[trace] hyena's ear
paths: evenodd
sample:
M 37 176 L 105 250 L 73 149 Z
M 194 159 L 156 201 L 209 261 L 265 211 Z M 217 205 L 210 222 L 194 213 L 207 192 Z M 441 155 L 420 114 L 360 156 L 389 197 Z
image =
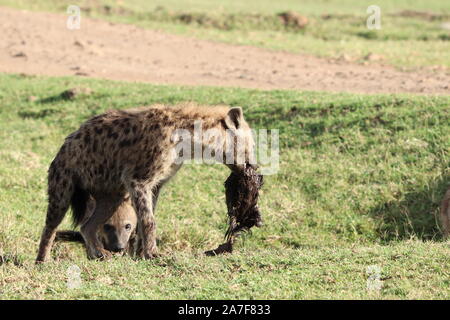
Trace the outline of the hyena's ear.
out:
M 241 107 L 232 107 L 228 112 L 225 118 L 225 122 L 226 126 L 230 129 L 239 129 L 244 121 L 243 112 Z

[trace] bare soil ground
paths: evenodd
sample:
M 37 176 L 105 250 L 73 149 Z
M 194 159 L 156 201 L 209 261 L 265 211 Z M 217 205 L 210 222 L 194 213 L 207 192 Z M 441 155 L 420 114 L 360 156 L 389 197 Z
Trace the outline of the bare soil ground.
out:
M 376 65 L 363 65 L 342 61 L 331 61 L 306 55 L 278 52 L 247 46 L 239 46 L 194 39 L 136 27 L 131 25 L 116 24 L 82 17 L 80 30 L 70 30 L 66 28 L 67 15 L 23 11 L 1 7 L 0 12 L 0 72 L 7 72 L 59 76 L 74 75 L 108 79 L 168 84 L 227 86 L 268 89 L 292 89 L 354 92 L 363 93 L 397 93 L 401 92 L 433 94 L 450 94 L 450 75 L 443 71 L 426 70 L 413 72 L 402 72 L 388 66 Z

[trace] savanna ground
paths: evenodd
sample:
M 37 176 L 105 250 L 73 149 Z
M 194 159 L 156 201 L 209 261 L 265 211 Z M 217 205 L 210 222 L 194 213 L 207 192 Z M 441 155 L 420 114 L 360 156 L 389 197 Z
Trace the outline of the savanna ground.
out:
M 284 0 L 280 1 L 264 0 L 243 1 L 237 0 L 192 0 L 188 1 L 174 0 L 133 0 L 129 1 L 99 0 L 86 0 L 73 2 L 68 0 L 1 0 L 0 5 L 9 6 L 22 9 L 66 13 L 68 5 L 78 4 L 82 10 L 83 17 L 94 17 L 117 23 L 127 23 L 151 29 L 157 29 L 198 38 L 237 44 L 250 45 L 285 51 L 307 53 L 322 57 L 337 59 L 342 58 L 347 61 L 368 62 L 365 58 L 370 52 L 381 57 L 381 61 L 402 69 L 433 68 L 449 68 L 450 37 L 448 24 L 450 20 L 450 2 L 443 0 L 382 0 L 372 1 L 344 0 L 340 1 L 328 0 Z M 296 11 L 307 17 L 309 23 L 305 29 L 299 29 L 288 25 L 287 29 L 276 14 L 288 11 Z M 367 7 L 374 4 L 381 8 L 382 26 L 381 30 L 370 30 L 366 28 Z
M 423 96 L 409 94 L 377 95 L 278 90 L 269 91 L 212 87 L 167 86 L 67 77 L 48 77 L 0 74 L 0 285 L 0 297 L 6 299 L 278 299 L 450 299 L 449 241 L 442 241 L 437 215 L 441 198 L 450 181 L 450 95 Z M 205 257 L 202 253 L 221 243 L 227 225 L 223 183 L 229 171 L 221 165 L 186 165 L 162 192 L 157 212 L 159 246 L 162 256 L 152 261 L 137 261 L 127 257 L 118 257 L 106 262 L 87 261 L 82 246 L 71 244 L 56 244 L 49 264 L 34 266 L 34 260 L 46 209 L 46 171 L 64 138 L 86 119 L 107 109 L 164 103 L 175 104 L 182 101 L 243 106 L 247 121 L 255 128 L 280 129 L 280 171 L 266 178 L 260 203 L 265 225 L 239 241 L 234 254 L 217 257 Z M 139 0 L 126 2 L 85 2 L 92 16 L 203 38 L 309 53 L 329 58 L 352 53 L 360 60 L 369 52 L 382 54 L 385 62 L 398 68 L 449 68 L 447 32 L 439 27 L 450 14 L 449 4 L 445 1 L 387 1 L 377 1 L 389 13 L 383 22 L 391 27 L 365 36 L 357 33 L 368 31 L 353 20 L 365 16 L 366 5 L 359 1 L 284 1 L 281 5 L 272 1 L 225 1 L 218 6 L 209 1 L 153 1 L 152 5 Z M 211 16 L 216 20 L 253 13 L 267 17 L 258 22 L 221 27 L 219 23 L 184 23 L 175 19 L 177 15 L 158 10 L 159 18 L 148 21 L 145 14 L 154 14 L 156 5 L 163 5 L 169 11 Z M 288 8 L 302 12 L 323 29 L 312 28 L 296 32 L 277 29 L 268 17 Z M 65 11 L 64 2 L 41 1 L 37 4 L 27 1 L 10 2 L 2 0 L 0 4 L 38 10 Z M 67 288 L 67 269 L 75 265 L 81 269 L 82 287 L 77 289 Z M 381 289 L 368 290 L 368 270 L 372 265 L 380 269 Z M 92 90 L 70 99 L 60 93 L 75 86 Z M 400 17 L 394 14 L 409 9 L 426 11 L 427 15 Z M 61 228 L 71 228 L 67 218 Z M 331 18 L 322 18 L 322 14 L 332 14 Z

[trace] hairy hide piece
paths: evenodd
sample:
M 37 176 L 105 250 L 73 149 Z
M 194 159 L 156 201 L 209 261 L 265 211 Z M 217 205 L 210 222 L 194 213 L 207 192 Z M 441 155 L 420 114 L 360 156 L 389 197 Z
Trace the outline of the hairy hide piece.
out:
M 243 171 L 236 172 L 232 172 L 225 182 L 226 201 L 228 212 L 229 226 L 225 235 L 227 242 L 219 246 L 217 249 L 205 252 L 208 255 L 215 255 L 228 252 L 232 253 L 232 246 L 236 237 L 241 233 L 250 230 L 253 226 L 260 227 L 262 224 L 262 220 L 258 205 L 259 191 L 263 184 L 263 176 L 257 173 L 253 166 L 247 165 Z

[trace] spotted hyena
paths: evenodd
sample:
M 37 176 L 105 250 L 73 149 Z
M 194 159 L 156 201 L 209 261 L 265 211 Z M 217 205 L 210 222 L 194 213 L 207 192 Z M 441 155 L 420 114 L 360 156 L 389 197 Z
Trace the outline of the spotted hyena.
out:
M 86 223 L 93 214 L 99 222 L 107 221 L 100 225 L 96 233 L 92 234 L 86 232 L 91 230 L 86 230 L 81 222 L 81 232 L 73 231 L 57 231 L 56 236 L 56 241 L 65 241 L 86 243 L 85 239 L 90 239 L 95 236 L 100 240 L 104 248 L 108 251 L 114 253 L 120 253 L 127 252 L 132 256 L 136 247 L 136 238 L 137 216 L 131 204 L 130 198 L 111 199 L 103 197 L 96 201 L 92 199 L 89 200 L 88 205 L 87 214 L 85 219 Z
M 444 238 L 449 238 L 450 236 L 450 188 L 449 188 L 446 193 L 442 201 L 440 211 L 440 215 L 443 231 Z
M 199 158 L 207 151 L 234 171 L 241 172 L 253 153 L 253 135 L 240 107 L 216 106 L 212 107 L 188 105 L 176 106 L 155 105 L 136 109 L 110 111 L 92 118 L 86 122 L 76 131 L 68 136 L 50 166 L 48 174 L 48 204 L 47 215 L 36 261 L 41 262 L 47 260 L 57 229 L 71 204 L 76 222 L 80 222 L 85 218 L 87 200 L 91 195 L 95 200 L 105 197 L 117 199 L 129 195 L 138 218 L 138 237 L 141 248 L 139 255 L 147 260 L 157 254 L 154 213 L 161 187 L 179 170 L 188 152 Z M 92 236 L 85 239 L 90 258 L 102 258 L 109 255 L 97 237 Z M 84 232 L 93 236 L 104 221 L 99 221 L 94 213 L 84 224 Z M 196 134 L 199 124 L 205 132 L 214 133 L 203 136 Z M 178 148 L 182 141 L 190 148 Z

